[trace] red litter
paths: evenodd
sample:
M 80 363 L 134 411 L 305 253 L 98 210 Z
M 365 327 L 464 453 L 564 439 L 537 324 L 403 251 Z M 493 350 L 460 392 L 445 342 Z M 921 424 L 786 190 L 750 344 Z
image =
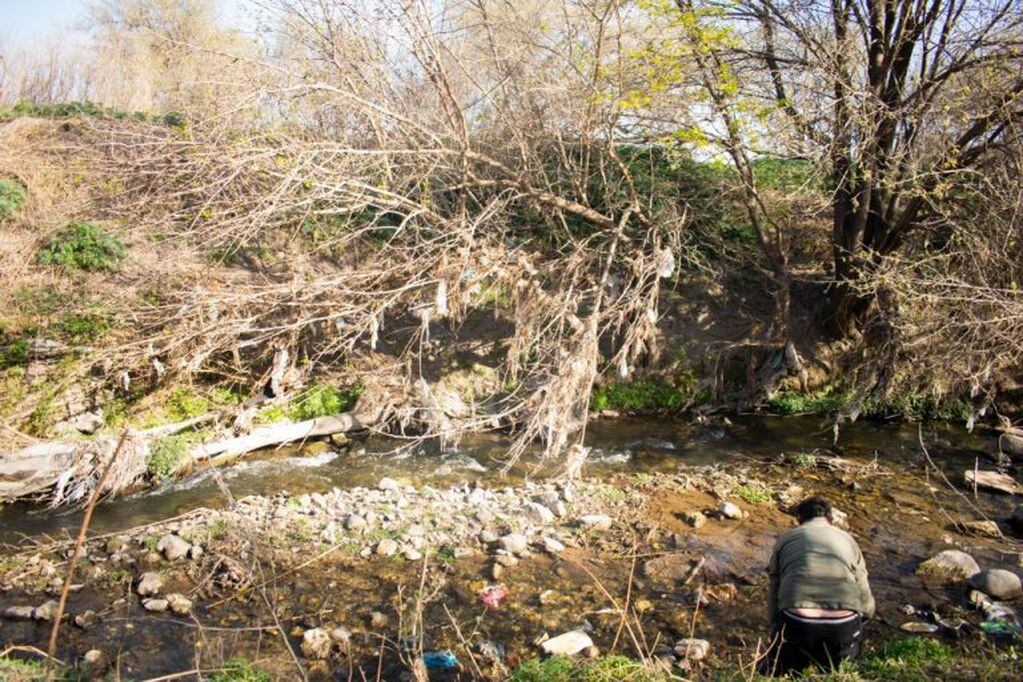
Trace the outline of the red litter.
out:
M 508 588 L 503 584 L 486 586 L 480 593 L 479 597 L 479 601 L 487 607 L 493 609 L 499 608 L 501 602 L 509 593 Z

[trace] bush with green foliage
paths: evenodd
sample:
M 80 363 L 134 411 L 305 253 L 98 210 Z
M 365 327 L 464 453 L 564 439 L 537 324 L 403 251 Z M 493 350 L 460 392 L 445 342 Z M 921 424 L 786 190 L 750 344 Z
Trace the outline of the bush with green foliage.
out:
M 22 366 L 27 364 L 29 356 L 29 344 L 27 340 L 23 338 L 9 338 L 0 331 L 0 369 L 5 369 L 11 367 Z
M 67 102 L 41 103 L 26 99 L 21 99 L 12 106 L 0 107 L 0 121 L 23 117 L 40 118 L 101 118 L 119 120 L 129 119 L 141 122 L 148 122 L 174 128 L 182 128 L 187 124 L 183 114 L 174 111 L 159 115 L 152 115 L 146 112 L 137 111 L 132 113 L 110 107 L 105 107 L 88 100 Z
M 98 270 L 115 271 L 126 254 L 126 247 L 119 237 L 109 234 L 97 225 L 73 220 L 64 230 L 53 236 L 37 255 L 37 263 L 62 266 L 66 271 L 81 270 L 94 271 Z
M 236 658 L 230 660 L 223 664 L 221 671 L 214 674 L 209 677 L 209 682 L 270 682 L 271 678 L 270 674 L 254 666 L 253 662 L 240 658 Z
M 511 673 L 510 682 L 619 682 L 623 681 L 638 682 L 666 682 L 669 678 L 667 674 L 644 666 L 641 662 L 621 655 L 607 655 L 588 661 L 575 662 L 570 658 L 559 656 L 544 659 L 536 658 L 525 661 Z
M 76 314 L 66 316 L 55 325 L 54 330 L 58 332 L 71 343 L 85 343 L 94 341 L 107 333 L 111 327 L 110 321 L 106 316 L 90 313 Z
M 749 504 L 758 505 L 768 504 L 773 500 L 770 491 L 758 485 L 742 484 L 735 490 L 735 494 L 742 500 Z
M 910 419 L 965 422 L 969 417 L 972 409 L 969 401 L 955 396 L 940 398 L 928 394 L 916 393 L 901 393 L 881 399 L 869 397 L 863 401 L 860 412 L 863 417 L 881 418 L 898 417 Z M 810 392 L 790 391 L 779 391 L 768 398 L 764 404 L 770 411 L 784 415 L 809 414 L 829 414 L 837 412 L 850 405 L 853 399 L 852 391 L 834 386 L 829 386 L 819 390 Z
M 302 421 L 319 417 L 337 414 L 348 411 L 354 406 L 365 388 L 360 380 L 351 386 L 341 389 L 328 385 L 317 384 L 304 391 L 292 404 L 289 411 L 289 417 L 295 421 Z
M 27 198 L 27 193 L 24 187 L 12 180 L 0 180 L 0 219 L 9 219 L 14 217 L 24 204 Z
M 770 396 L 765 403 L 770 411 L 784 415 L 809 414 L 823 414 L 834 413 L 847 406 L 851 399 L 851 393 L 832 387 L 828 387 L 822 390 L 809 392 L 789 391 L 779 391 Z
M 191 439 L 182 435 L 177 435 L 157 439 L 151 443 L 146 462 L 147 472 L 151 479 L 159 480 L 170 477 L 177 473 L 186 462 L 188 449 L 191 445 Z
M 644 410 L 670 410 L 679 409 L 687 403 L 686 393 L 679 388 L 653 381 L 635 381 L 637 382 L 605 384 L 594 388 L 591 399 L 591 409 L 598 411 L 609 409 L 625 412 L 634 412 Z

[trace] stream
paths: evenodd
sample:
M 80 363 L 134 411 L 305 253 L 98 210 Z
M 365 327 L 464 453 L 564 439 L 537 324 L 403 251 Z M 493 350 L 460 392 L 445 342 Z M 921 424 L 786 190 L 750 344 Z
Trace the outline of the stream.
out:
M 201 507 L 220 507 L 228 502 L 213 478 L 218 472 L 235 498 L 253 494 L 272 494 L 285 490 L 293 494 L 359 486 L 373 486 L 382 476 L 401 478 L 437 487 L 477 480 L 489 486 L 511 485 L 538 473 L 522 464 L 505 473 L 499 459 L 510 443 L 506 437 L 494 434 L 479 434 L 463 438 L 456 452 L 441 453 L 431 444 L 405 448 L 402 443 L 381 437 L 355 443 L 344 452 L 322 451 L 310 455 L 295 446 L 253 455 L 225 468 L 204 470 L 152 490 L 144 490 L 97 506 L 90 526 L 92 533 L 108 533 L 161 520 Z M 808 452 L 832 447 L 833 433 L 820 417 L 747 416 L 734 418 L 731 425 L 700 426 L 670 419 L 628 418 L 597 420 L 588 425 L 585 443 L 593 449 L 583 473 L 603 477 L 624 473 L 654 474 L 684 465 L 723 464 L 759 461 L 785 453 Z M 835 450 L 848 457 L 869 458 L 876 455 L 886 463 L 919 461 L 918 424 L 862 421 L 843 427 Z M 73 534 L 82 520 L 78 511 L 46 510 L 19 502 L 0 509 L 0 542 L 15 543 L 25 536 Z M 922 426 L 926 445 L 937 464 L 953 472 L 971 467 L 989 440 L 953 424 L 937 423 Z

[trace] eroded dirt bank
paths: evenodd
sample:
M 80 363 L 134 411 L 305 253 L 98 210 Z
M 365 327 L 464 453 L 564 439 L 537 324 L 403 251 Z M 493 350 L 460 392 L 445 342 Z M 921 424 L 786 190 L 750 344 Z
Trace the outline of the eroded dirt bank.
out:
M 972 629 L 957 646 L 978 647 L 980 612 L 969 605 L 964 582 L 924 579 L 914 573 L 920 561 L 951 546 L 969 552 L 982 567 L 1020 570 L 1021 544 L 1012 536 L 1010 496 L 958 496 L 913 456 L 896 461 L 802 453 L 723 467 L 678 465 L 660 474 L 633 474 L 571 483 L 529 483 L 503 489 L 471 484 L 434 488 L 409 480 L 381 479 L 375 486 L 308 494 L 243 497 L 223 509 L 198 509 L 177 519 L 93 540 L 79 566 L 57 655 L 82 669 L 86 652 L 99 650 L 101 670 L 135 680 L 194 670 L 215 670 L 230 658 L 247 657 L 280 679 L 399 678 L 410 675 L 420 651 L 452 650 L 463 666 L 448 676 L 501 678 L 518 662 L 538 654 L 537 638 L 582 628 L 601 652 L 620 651 L 633 656 L 663 654 L 676 673 L 694 676 L 734 674 L 753 659 L 765 633 L 766 563 L 776 535 L 793 523 L 782 509 L 811 491 L 829 495 L 844 513 L 866 556 L 879 606 L 878 618 L 866 628 L 869 643 L 898 636 L 910 605 L 945 618 L 964 618 Z M 65 542 L 6 551 L 3 561 L 0 634 L 5 643 L 44 647 L 64 567 Z M 700 662 L 678 660 L 664 652 L 685 636 L 708 640 L 710 655 Z M 980 520 L 983 513 L 995 520 L 1003 538 L 957 531 L 955 522 Z M 481 592 L 503 584 L 509 593 L 492 608 L 480 602 Z

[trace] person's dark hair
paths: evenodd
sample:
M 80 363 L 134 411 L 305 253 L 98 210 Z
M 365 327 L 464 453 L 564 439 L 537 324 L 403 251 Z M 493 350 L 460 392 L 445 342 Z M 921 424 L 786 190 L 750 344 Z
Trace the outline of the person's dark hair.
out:
M 821 496 L 816 495 L 808 498 L 797 505 L 794 509 L 794 513 L 799 523 L 804 523 L 815 518 L 821 517 L 830 520 L 832 512 L 832 506 L 828 500 Z

